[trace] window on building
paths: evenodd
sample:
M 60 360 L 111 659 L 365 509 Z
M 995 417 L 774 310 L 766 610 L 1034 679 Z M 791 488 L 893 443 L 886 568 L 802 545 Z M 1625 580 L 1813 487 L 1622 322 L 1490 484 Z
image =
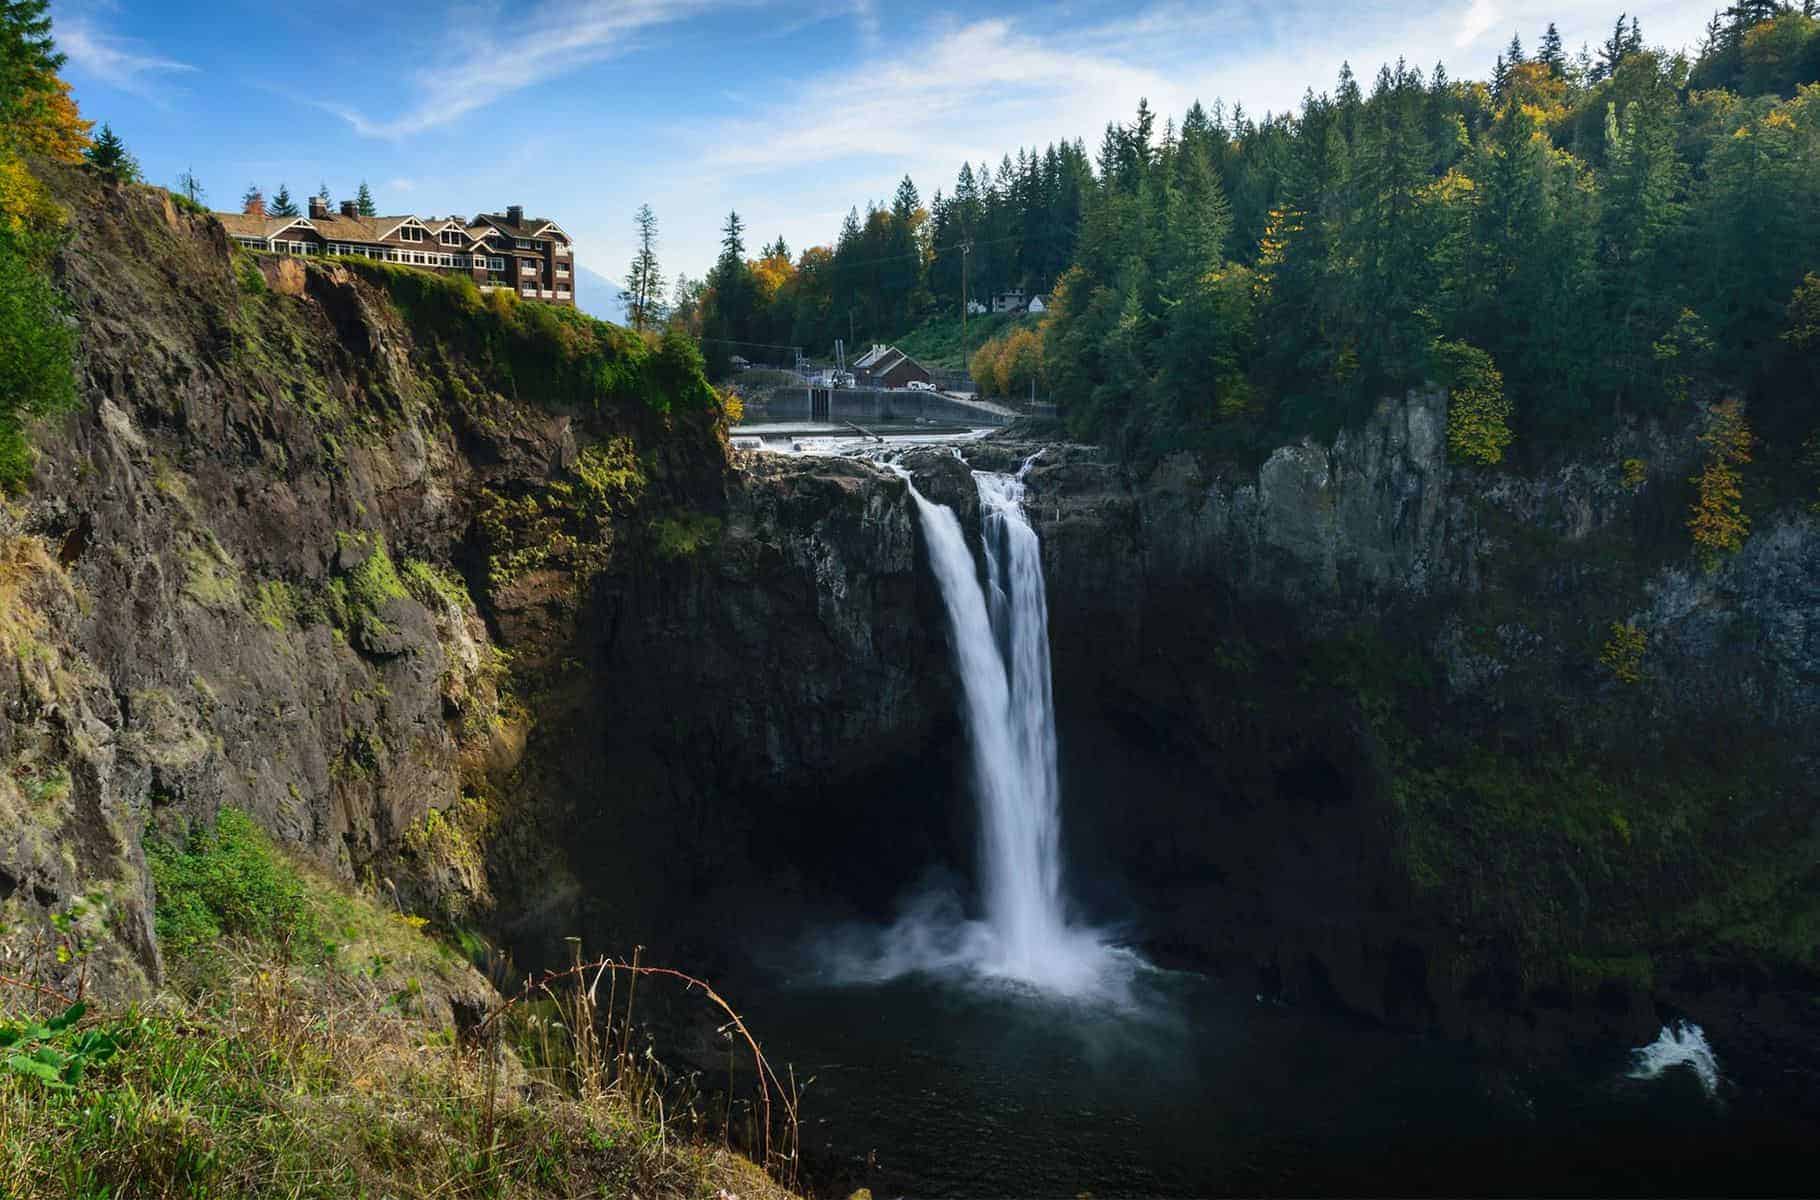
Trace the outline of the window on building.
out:
M 515 239 L 517 248 L 524 249 L 529 249 L 533 248 L 532 242 L 527 239 Z

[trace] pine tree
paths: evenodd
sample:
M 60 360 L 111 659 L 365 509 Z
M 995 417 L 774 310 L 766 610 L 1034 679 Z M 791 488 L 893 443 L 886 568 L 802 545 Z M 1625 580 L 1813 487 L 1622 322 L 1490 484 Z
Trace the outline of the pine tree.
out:
M 1624 50 L 1626 55 L 1640 52 L 1645 48 L 1640 28 L 1640 19 L 1633 15 L 1630 20 L 1629 29 L 1625 37 Z
M 619 295 L 634 329 L 641 332 L 661 322 L 661 307 L 665 284 L 656 255 L 657 221 L 649 205 L 644 203 L 637 211 L 634 218 L 638 231 L 638 247 L 626 278 L 626 289 Z
M 1561 38 L 1555 23 L 1551 21 L 1546 28 L 1536 60 L 1546 67 L 1554 77 L 1564 77 L 1566 70 L 1566 62 Z
M 723 227 L 722 251 L 720 261 L 723 265 L 732 262 L 743 262 L 745 251 L 743 239 L 744 225 L 736 211 L 731 211 Z
M 103 176 L 116 182 L 137 182 L 140 178 L 140 170 L 137 161 L 127 150 L 124 143 L 112 130 L 110 125 L 105 123 L 86 153 L 86 159 L 90 167 Z
M 332 199 L 330 189 L 326 182 L 319 183 L 319 188 L 315 196 L 325 207 L 332 206 Z
M 1505 58 L 1508 66 L 1516 66 L 1527 61 L 1518 35 L 1514 33 L 1505 53 Z
M 373 217 L 378 215 L 375 202 L 366 181 L 362 180 L 359 185 L 356 197 L 356 210 L 361 217 Z
M 278 217 L 296 217 L 300 215 L 299 211 L 291 197 L 286 184 L 282 183 L 274 197 L 270 209 L 270 215 Z
M 1610 77 L 1629 50 L 1629 38 L 1626 28 L 1626 14 L 1620 13 L 1615 23 L 1611 37 L 1600 48 L 1598 60 L 1594 68 L 1593 81 L 1597 82 Z
M 46 0 L 0 0 L 0 129 L 11 129 L 34 99 L 57 90 L 57 72 L 65 65 L 66 57 L 55 49 Z
M 263 192 L 258 184 L 250 184 L 243 195 L 241 202 L 243 214 L 265 214 L 265 201 Z
M 1710 18 L 1704 30 L 1699 53 L 1703 60 L 1715 55 L 1724 47 L 1726 40 L 1725 28 L 1719 12 L 1715 11 Z

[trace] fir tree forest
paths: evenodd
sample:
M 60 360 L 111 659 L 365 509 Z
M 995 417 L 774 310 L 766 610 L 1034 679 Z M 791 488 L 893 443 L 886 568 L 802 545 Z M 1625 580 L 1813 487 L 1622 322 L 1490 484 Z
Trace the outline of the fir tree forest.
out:
M 1695 58 L 1651 47 L 1638 21 L 1619 17 L 1606 43 L 1570 55 L 1550 24 L 1530 49 L 1514 37 L 1489 80 L 1461 80 L 1399 60 L 1363 80 L 1345 68 L 1330 90 L 1307 92 L 1298 112 L 1260 115 L 1215 103 L 1164 116 L 1141 103 L 1129 121 L 1108 125 L 1093 149 L 1077 140 L 961 167 L 954 183 L 927 200 L 907 176 L 888 204 L 849 214 L 833 243 L 792 254 L 781 238 L 751 257 L 736 213 L 706 281 L 679 280 L 676 316 L 706 337 L 711 363 L 736 342 L 809 345 L 892 339 L 924 319 L 1005 290 L 1054 295 L 1047 319 L 983 353 L 1012 355 L 1018 394 L 1031 377 L 1060 405 L 1071 434 L 1145 456 L 1181 447 L 1246 451 L 1306 433 L 1331 434 L 1398 389 L 1473 376 L 1484 418 L 1456 452 L 1486 463 L 1587 437 L 1626 412 L 1658 413 L 1723 391 L 1745 394 L 1768 453 L 1796 456 L 1812 436 L 1820 237 L 1820 21 L 1796 8 L 1748 1 L 1714 16 Z

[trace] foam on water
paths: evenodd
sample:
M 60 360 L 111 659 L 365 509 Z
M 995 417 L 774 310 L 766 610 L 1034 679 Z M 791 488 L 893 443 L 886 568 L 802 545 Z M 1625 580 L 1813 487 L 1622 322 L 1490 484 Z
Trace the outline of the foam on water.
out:
M 1663 1026 L 1654 1042 L 1632 1050 L 1633 1063 L 1628 1078 L 1653 1081 L 1675 1067 L 1685 1067 L 1695 1073 L 1707 1095 L 1711 1096 L 1717 1093 L 1721 1077 L 1716 1057 L 1700 1026 L 1692 1022 L 1678 1021 L 1671 1026 Z

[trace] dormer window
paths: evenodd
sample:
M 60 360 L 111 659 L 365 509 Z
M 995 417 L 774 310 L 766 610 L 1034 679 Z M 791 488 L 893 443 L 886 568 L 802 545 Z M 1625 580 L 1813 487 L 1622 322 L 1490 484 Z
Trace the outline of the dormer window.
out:
M 425 232 L 422 228 L 413 226 L 405 226 L 400 228 L 398 236 L 402 240 L 416 242 L 425 240 Z
M 462 231 L 451 229 L 444 229 L 440 235 L 441 244 L 452 246 L 461 246 L 465 240 Z

